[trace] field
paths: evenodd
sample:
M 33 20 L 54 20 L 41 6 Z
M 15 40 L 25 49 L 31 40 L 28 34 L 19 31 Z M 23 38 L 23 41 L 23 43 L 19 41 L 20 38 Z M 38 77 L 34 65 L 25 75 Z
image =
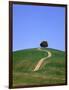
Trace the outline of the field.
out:
M 22 86 L 37 85 L 50 85 L 55 84 L 53 85 L 58 84 L 65 84 L 65 80 L 66 82 L 65 77 L 65 52 L 53 49 L 47 48 L 42 48 L 42 50 L 47 50 L 51 52 L 52 56 L 49 58 L 43 61 L 42 65 L 41 66 L 38 71 L 34 71 L 34 69 L 36 65 L 41 58 L 49 56 L 48 55 L 48 53 L 41 51 L 40 51 L 36 48 L 32 48 L 34 49 L 27 49 L 13 52 L 13 85 L 14 87 L 18 86 Z

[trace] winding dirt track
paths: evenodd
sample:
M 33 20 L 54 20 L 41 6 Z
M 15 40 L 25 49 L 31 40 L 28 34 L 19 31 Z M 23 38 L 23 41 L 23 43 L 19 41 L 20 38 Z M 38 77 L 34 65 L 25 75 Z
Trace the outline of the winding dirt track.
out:
M 33 71 L 38 71 L 44 60 L 45 60 L 51 57 L 52 55 L 50 51 L 46 50 L 41 50 L 39 47 L 38 50 L 43 51 L 49 54 L 48 55 L 48 56 L 40 59 L 37 64 Z

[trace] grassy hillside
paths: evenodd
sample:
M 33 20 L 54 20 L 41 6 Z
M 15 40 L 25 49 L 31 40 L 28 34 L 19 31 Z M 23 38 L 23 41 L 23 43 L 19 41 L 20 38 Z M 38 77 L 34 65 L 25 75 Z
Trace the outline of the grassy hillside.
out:
M 64 84 L 65 82 L 65 53 L 62 51 L 57 50 L 53 49 L 51 49 L 47 48 L 46 50 L 50 51 L 52 53 L 52 57 L 45 60 L 39 70 L 35 72 L 33 71 L 38 61 L 42 58 L 47 56 L 47 53 L 42 51 L 40 51 L 36 48 L 32 49 L 29 49 L 17 51 L 13 52 L 13 86 L 24 85 L 24 86 L 31 85 L 39 85 L 50 84 L 48 85 L 55 84 Z

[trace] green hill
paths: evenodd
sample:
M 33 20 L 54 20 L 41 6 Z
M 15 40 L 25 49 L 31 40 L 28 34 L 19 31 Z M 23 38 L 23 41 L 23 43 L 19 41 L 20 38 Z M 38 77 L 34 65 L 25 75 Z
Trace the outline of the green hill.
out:
M 32 49 L 27 49 L 13 52 L 13 86 L 18 86 L 23 85 L 21 86 L 36 85 L 45 85 L 60 84 L 65 84 L 65 52 L 53 49 L 47 48 L 45 49 L 51 52 L 52 54 L 51 58 L 49 58 L 45 60 L 44 61 L 39 70 L 37 71 L 33 71 L 36 65 L 40 59 L 47 56 L 48 54 L 48 53 L 41 51 L 40 51 L 36 48 Z M 44 47 L 43 49 L 45 50 Z

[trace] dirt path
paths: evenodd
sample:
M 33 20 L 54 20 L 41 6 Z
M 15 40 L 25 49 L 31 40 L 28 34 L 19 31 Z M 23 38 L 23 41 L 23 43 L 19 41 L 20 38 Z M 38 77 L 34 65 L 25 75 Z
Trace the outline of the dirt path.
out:
M 37 64 L 33 71 L 35 71 L 39 70 L 39 69 L 42 64 L 44 60 L 50 58 L 52 55 L 50 51 L 46 50 L 41 50 L 39 47 L 38 50 L 43 51 L 49 54 L 48 55 L 48 56 L 40 59 Z

